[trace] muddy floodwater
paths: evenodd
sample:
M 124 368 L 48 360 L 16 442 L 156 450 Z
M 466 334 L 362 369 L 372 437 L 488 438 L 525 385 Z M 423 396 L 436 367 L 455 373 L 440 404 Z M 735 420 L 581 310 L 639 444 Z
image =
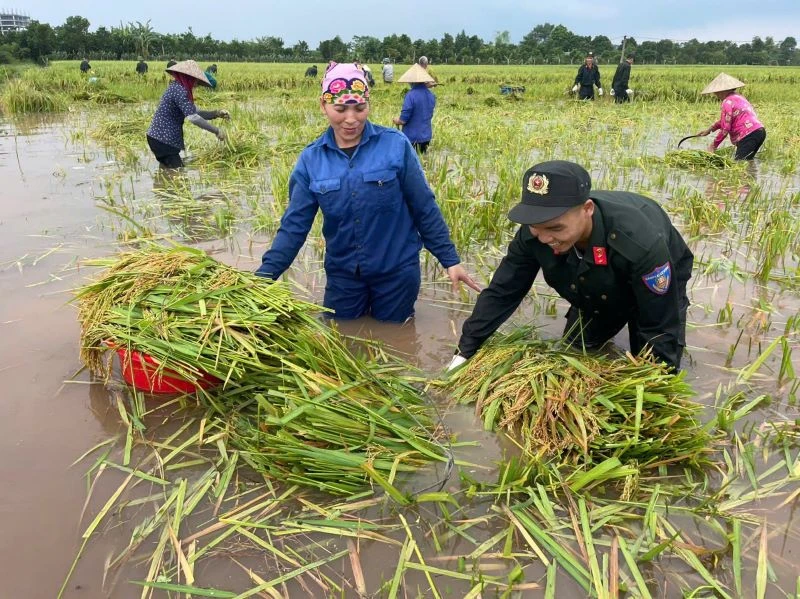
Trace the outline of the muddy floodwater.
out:
M 115 398 L 127 392 L 116 374 L 110 386 L 91 381 L 78 359 L 79 331 L 70 291 L 84 283 L 93 272 L 80 261 L 117 252 L 124 228 L 109 209 L 109 197 L 121 191 L 145 203 L 154 196 L 156 164 L 143 152 L 138 167 L 127 169 L 89 141 L 75 143 L 71 132 L 82 129 L 84 116 L 0 123 L 0 441 L 0 598 L 55 598 L 83 541 L 80 536 L 105 499 L 85 505 L 89 482 L 84 475 L 92 460 L 75 463 L 88 449 L 124 431 Z M 764 331 L 782 332 L 792 316 L 800 313 L 800 294 L 777 285 L 762 286 L 717 271 L 704 275 L 698 272 L 691 284 L 687 357 L 683 358 L 688 379 L 705 405 L 713 405 L 717 388 L 734 380 L 738 370 L 755 359 L 771 338 Z M 433 377 L 451 358 L 461 325 L 474 303 L 474 294 L 453 295 L 441 269 L 430 259 L 425 266 L 422 292 L 414 321 L 402 327 L 385 325 L 366 319 L 341 325 L 344 332 L 381 340 Z M 104 579 L 104 564 L 130 533 L 133 525 L 122 524 L 92 538 L 65 587 L 64 598 L 140 597 L 142 588 Z M 771 577 L 785 590 L 794 589 L 800 555 L 800 525 L 796 518 L 797 499 L 784 495 L 750 511 L 770 522 Z M 493 481 L 508 444 L 483 429 L 470 407 L 441 407 L 446 424 L 459 440 L 477 442 L 457 449 L 459 458 L 476 464 L 470 476 Z M 215 238 L 213 233 L 193 242 L 227 264 L 253 271 L 269 242 L 269 235 L 238 226 Z M 509 324 L 537 323 L 545 337 L 557 337 L 561 332 L 566 305 L 539 281 L 535 290 Z M 313 299 L 321 300 L 323 287 L 319 243 L 311 242 L 289 275 L 301 283 Z M 395 555 L 377 546 L 362 559 L 369 589 L 393 576 Z M 797 410 L 776 390 L 769 370 L 757 382 L 776 399 L 759 410 L 757 421 L 795 419 Z M 220 560 L 214 570 L 203 573 L 205 583 L 220 588 L 248 588 L 243 571 Z M 500 247 L 485 256 L 464 255 L 467 266 L 485 282 L 504 249 Z M 692 248 L 708 265 L 720 246 L 694 237 Z M 722 190 L 711 188 L 708 201 L 722 203 L 748 190 Z M 586 593 L 563 578 L 558 597 L 583 597 Z M 756 175 L 768 191 L 776 174 L 764 168 Z M 96 497 L 107 497 L 120 481 L 106 480 L 107 489 L 96 489 Z M 708 184 L 701 175 L 686 175 L 703 194 Z M 183 217 L 177 239 L 191 230 L 192 222 Z M 314 596 L 306 588 L 289 586 L 293 596 Z M 449 585 L 453 597 L 465 592 L 456 580 Z M 758 540 L 749 539 L 746 551 L 757 552 Z M 158 225 L 165 236 L 171 232 L 167 219 Z M 198 190 L 213 200 L 219 189 Z M 514 596 L 541 596 L 541 591 L 529 590 Z M 444 552 L 461 553 L 457 541 Z M 622 350 L 626 345 L 626 331 L 617 339 Z M 666 201 L 668 193 L 653 193 L 657 200 Z M 798 371 L 799 348 L 791 358 Z M 783 268 L 796 268 L 796 255 Z M 263 203 L 272 201 L 265 185 Z M 769 597 L 782 596 L 771 586 Z M 127 575 L 139 566 L 131 563 Z M 457 475 L 448 484 L 458 485 Z

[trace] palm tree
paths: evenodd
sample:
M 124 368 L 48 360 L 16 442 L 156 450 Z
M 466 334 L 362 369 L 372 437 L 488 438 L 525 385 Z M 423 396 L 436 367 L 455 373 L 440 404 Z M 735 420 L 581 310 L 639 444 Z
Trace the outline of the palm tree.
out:
M 143 24 L 138 21 L 134 24 L 129 22 L 129 28 L 135 44 L 137 53 L 145 59 L 149 59 L 149 49 L 151 44 L 158 39 L 159 35 L 155 32 L 150 24 L 149 20 Z

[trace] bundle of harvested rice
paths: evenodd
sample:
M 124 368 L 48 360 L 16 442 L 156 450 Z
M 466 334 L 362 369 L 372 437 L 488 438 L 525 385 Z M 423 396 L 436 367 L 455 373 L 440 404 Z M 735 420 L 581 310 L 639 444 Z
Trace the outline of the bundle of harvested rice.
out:
M 722 153 L 703 150 L 686 149 L 667 152 L 664 157 L 664 162 L 669 166 L 691 170 L 708 168 L 719 169 L 728 169 L 737 166 L 737 163 L 731 158 Z
M 164 371 L 172 371 L 195 383 L 205 372 L 223 381 L 219 387 L 198 393 L 198 399 L 212 411 L 213 425 L 225 431 L 232 446 L 241 450 L 246 461 L 262 473 L 336 493 L 353 493 L 371 478 L 386 487 L 398 472 L 412 470 L 430 461 L 449 461 L 449 454 L 434 438 L 436 431 L 428 408 L 418 390 L 402 380 L 404 365 L 390 361 L 381 353 L 378 360 L 357 356 L 345 346 L 345 338 L 319 319 L 320 307 L 295 298 L 287 284 L 266 280 L 221 264 L 199 250 L 180 246 L 169 248 L 153 246 L 112 259 L 94 260 L 90 264 L 109 267 L 102 276 L 77 292 L 82 339 L 81 358 L 93 373 L 107 378 L 109 343 L 151 355 Z
M 635 461 L 641 469 L 676 462 L 700 464 L 708 448 L 709 436 L 697 420 L 700 405 L 690 400 L 691 390 L 681 375 L 671 374 L 664 365 L 654 363 L 646 357 L 626 357 L 613 359 L 556 349 L 553 345 L 533 338 L 533 329 L 523 328 L 508 335 L 495 337 L 446 383 L 459 402 L 474 402 L 487 430 L 502 428 L 512 433 L 519 432 L 526 450 L 538 459 L 584 469 L 614 456 L 623 463 Z

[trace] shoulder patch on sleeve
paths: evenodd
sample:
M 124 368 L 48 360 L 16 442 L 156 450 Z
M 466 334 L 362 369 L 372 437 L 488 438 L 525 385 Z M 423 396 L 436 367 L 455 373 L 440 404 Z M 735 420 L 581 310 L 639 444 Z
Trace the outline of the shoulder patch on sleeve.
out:
M 671 282 L 671 267 L 669 261 L 660 266 L 658 266 L 650 272 L 642 276 L 642 280 L 647 289 L 658 295 L 665 295 L 669 289 Z

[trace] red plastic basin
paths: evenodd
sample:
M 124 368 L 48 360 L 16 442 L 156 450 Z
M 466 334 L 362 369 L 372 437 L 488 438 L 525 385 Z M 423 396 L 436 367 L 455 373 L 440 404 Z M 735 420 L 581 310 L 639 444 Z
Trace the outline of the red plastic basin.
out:
M 207 389 L 218 385 L 222 381 L 208 374 L 203 374 L 196 383 L 184 379 L 176 372 L 166 369 L 158 370 L 158 362 L 147 354 L 134 350 L 129 352 L 126 348 L 116 348 L 123 376 L 126 382 L 135 388 L 149 393 L 160 394 L 188 393 L 195 392 L 198 388 Z

